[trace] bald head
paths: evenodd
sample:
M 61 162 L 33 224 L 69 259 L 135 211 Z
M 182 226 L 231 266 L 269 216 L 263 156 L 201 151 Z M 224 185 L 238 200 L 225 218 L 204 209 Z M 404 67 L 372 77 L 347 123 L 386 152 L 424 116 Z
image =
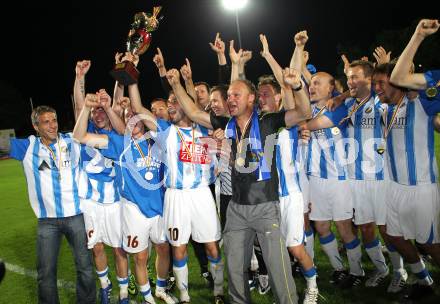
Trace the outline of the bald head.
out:
M 316 77 L 320 77 L 323 81 L 328 81 L 329 84 L 333 86 L 335 85 L 335 81 L 334 77 L 330 74 L 326 72 L 318 72 L 312 75 L 312 79 Z
M 328 73 L 324 72 L 318 72 L 312 76 L 310 86 L 309 85 L 310 100 L 313 102 L 325 101 L 331 98 L 333 91 L 335 87 L 335 80 L 333 76 Z

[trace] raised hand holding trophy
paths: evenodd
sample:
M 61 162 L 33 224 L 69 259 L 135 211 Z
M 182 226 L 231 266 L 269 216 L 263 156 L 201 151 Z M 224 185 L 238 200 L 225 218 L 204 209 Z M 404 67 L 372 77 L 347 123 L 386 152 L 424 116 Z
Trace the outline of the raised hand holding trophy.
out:
M 127 52 L 137 56 L 139 56 L 146 52 L 146 51 L 150 45 L 152 37 L 152 32 L 158 28 L 160 18 L 157 17 L 162 7 L 158 6 L 153 8 L 153 13 L 151 16 L 143 12 L 136 13 L 134 17 L 134 21 L 131 25 L 131 28 L 128 34 L 127 41 Z M 121 62 L 117 62 L 114 68 L 110 72 L 110 73 L 114 79 L 125 86 L 138 82 L 139 72 L 133 62 L 128 60 L 124 60 Z

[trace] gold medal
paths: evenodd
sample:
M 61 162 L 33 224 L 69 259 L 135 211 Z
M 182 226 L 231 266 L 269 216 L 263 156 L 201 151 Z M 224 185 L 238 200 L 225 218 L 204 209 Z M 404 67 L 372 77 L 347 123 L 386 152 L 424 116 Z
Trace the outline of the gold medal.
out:
M 334 127 L 331 129 L 331 133 L 334 135 L 339 135 L 340 133 L 340 129 L 338 127 Z
M 153 173 L 151 171 L 147 171 L 145 175 L 145 179 L 148 180 L 148 181 L 153 179 Z
M 245 164 L 245 159 L 241 157 L 239 157 L 238 159 L 237 157 L 236 163 L 238 166 L 243 167 Z
M 377 153 L 381 155 L 385 152 L 385 148 L 383 146 L 379 146 L 376 150 Z
M 435 98 L 433 97 L 437 96 L 438 92 L 437 86 L 432 86 L 434 87 L 427 88 L 425 91 L 425 93 L 428 98 Z

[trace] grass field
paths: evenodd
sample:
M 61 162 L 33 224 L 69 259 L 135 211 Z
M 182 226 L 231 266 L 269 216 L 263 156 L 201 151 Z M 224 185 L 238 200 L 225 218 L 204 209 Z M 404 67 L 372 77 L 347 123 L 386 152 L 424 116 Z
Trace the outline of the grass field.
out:
M 0 258 L 7 263 L 8 268 L 5 279 L 0 285 L 0 303 L 37 303 L 37 294 L 35 274 L 36 219 L 30 207 L 28 200 L 24 175 L 20 163 L 12 160 L 2 160 L 0 164 L 0 202 L 1 206 L 0 221 Z M 331 271 L 331 266 L 321 250 L 317 241 L 315 247 L 315 262 L 318 268 L 318 283 L 322 297 L 319 303 L 401 303 L 398 296 L 387 294 L 384 287 L 370 288 L 359 287 L 349 291 L 342 291 L 327 282 Z M 59 289 L 61 303 L 75 303 L 75 292 L 74 288 L 75 274 L 72 256 L 66 241 L 64 239 L 58 262 L 58 279 L 63 281 L 63 287 Z M 212 294 L 199 276 L 200 270 L 190 247 L 189 270 L 190 295 L 194 304 L 212 303 Z M 254 303 L 273 304 L 273 299 L 270 293 L 262 296 L 253 290 L 252 294 Z M 440 291 L 437 286 L 436 295 L 421 303 L 440 303 Z M 440 285 L 440 270 L 429 265 L 432 274 L 435 281 Z M 364 267 L 367 273 L 374 268 L 364 253 L 363 258 Z M 296 277 L 297 290 L 302 294 L 305 284 L 302 278 Z M 436 143 L 437 159 L 439 159 L 439 146 L 440 138 L 436 137 Z M 111 274 L 114 287 L 116 284 L 113 270 Z M 113 260 L 109 251 L 110 265 L 114 265 Z M 113 292 L 117 295 L 117 286 Z M 225 293 L 227 284 L 225 281 Z M 389 283 L 387 279 L 385 286 Z

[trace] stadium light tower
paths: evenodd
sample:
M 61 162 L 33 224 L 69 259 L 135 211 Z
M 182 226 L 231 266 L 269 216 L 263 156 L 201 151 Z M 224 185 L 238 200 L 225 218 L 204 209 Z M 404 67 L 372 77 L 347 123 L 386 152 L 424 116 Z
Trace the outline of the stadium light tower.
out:
M 235 11 L 236 21 L 237 34 L 238 36 L 239 46 L 240 50 L 242 48 L 241 37 L 239 22 L 239 13 L 238 15 L 239 10 L 244 8 L 249 0 L 222 0 L 223 5 L 225 9 L 231 10 Z

